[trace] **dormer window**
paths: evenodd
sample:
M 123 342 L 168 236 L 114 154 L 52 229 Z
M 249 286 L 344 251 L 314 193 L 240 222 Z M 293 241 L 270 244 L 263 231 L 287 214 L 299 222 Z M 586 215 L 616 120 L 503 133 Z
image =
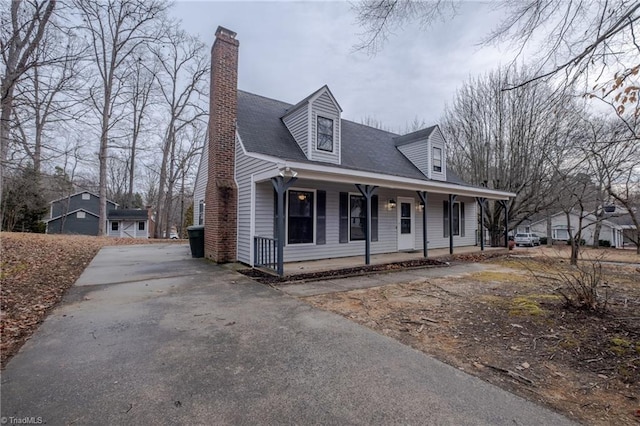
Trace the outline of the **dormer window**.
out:
M 434 146 L 433 151 L 433 171 L 436 172 L 442 172 L 442 149 Z
M 322 151 L 333 152 L 333 120 L 319 116 L 317 118 L 317 137 L 316 148 Z

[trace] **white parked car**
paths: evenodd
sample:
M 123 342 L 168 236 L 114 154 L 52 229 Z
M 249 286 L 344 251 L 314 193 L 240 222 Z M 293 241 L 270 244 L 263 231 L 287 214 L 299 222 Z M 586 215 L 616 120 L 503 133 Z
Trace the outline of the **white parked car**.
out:
M 515 240 L 516 246 L 524 245 L 533 247 L 540 244 L 540 238 L 536 234 L 528 233 L 519 233 L 515 235 Z

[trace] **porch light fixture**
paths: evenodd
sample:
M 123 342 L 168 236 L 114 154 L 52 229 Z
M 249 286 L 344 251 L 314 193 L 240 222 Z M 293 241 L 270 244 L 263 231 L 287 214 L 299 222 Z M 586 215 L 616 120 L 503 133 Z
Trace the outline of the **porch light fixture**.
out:
M 279 171 L 279 175 L 284 178 L 285 176 L 286 175 L 290 175 L 289 176 L 294 178 L 297 177 L 298 173 L 287 166 L 288 167 L 282 168 Z
M 388 205 L 390 209 L 395 209 L 397 204 L 396 205 L 396 201 L 394 199 L 390 199 L 388 202 Z
M 417 206 L 417 210 L 419 211 L 423 211 L 425 207 L 424 203 L 422 202 L 420 202 Z

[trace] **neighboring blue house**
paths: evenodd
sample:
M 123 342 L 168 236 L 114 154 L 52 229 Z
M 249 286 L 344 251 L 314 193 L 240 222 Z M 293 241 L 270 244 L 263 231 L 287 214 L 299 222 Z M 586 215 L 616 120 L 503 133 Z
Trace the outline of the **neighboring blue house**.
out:
M 99 225 L 99 196 L 89 191 L 83 191 L 50 202 L 50 213 L 49 218 L 45 220 L 46 226 L 46 233 L 51 234 L 65 234 L 98 235 Z M 107 200 L 107 211 L 117 209 L 118 204 L 112 201 Z
M 368 264 L 370 254 L 420 250 L 427 254 L 427 248 L 471 246 L 477 244 L 478 211 L 486 200 L 507 201 L 516 194 L 466 184 L 447 168 L 447 144 L 437 124 L 403 136 L 342 119 L 342 107 L 326 84 L 294 105 L 237 89 L 238 41 L 234 32 L 219 26 L 212 51 L 211 106 L 208 137 L 196 183 L 194 198 L 194 223 L 205 223 L 205 257 L 218 262 L 240 261 L 249 265 L 272 267 L 282 274 L 282 263 L 288 262 L 364 255 Z

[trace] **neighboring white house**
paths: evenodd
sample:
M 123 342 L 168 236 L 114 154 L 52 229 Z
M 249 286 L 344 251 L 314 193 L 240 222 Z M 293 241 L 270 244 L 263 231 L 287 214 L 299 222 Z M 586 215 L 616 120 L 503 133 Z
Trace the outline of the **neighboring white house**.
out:
M 574 238 L 578 230 L 580 219 L 580 215 L 576 212 L 569 213 L 570 221 L 568 225 L 565 212 L 559 212 L 551 216 L 551 224 L 552 234 L 550 237 L 555 241 L 568 241 L 570 232 Z M 608 220 L 601 220 L 601 226 L 599 240 L 609 241 L 611 247 L 622 247 L 623 237 L 623 228 Z M 585 245 L 592 245 L 594 242 L 594 236 L 598 219 L 593 214 L 585 214 L 582 219 L 582 230 L 581 239 L 585 240 Z M 547 219 L 543 219 L 532 223 L 530 226 L 531 231 L 541 237 L 549 237 L 547 234 Z
M 403 136 L 343 119 L 342 108 L 326 84 L 294 105 L 237 89 L 237 57 L 239 44 L 232 31 L 219 27 L 212 51 L 212 91 L 208 143 L 200 165 L 194 197 L 194 224 L 205 222 L 205 256 L 218 262 L 239 261 L 254 266 L 274 257 L 284 244 L 281 262 L 287 262 L 364 255 L 368 246 L 371 254 L 421 250 L 427 244 L 431 248 L 470 246 L 476 244 L 478 228 L 478 199 L 507 200 L 516 194 L 466 184 L 447 168 L 446 142 L 437 124 Z M 208 207 L 205 215 L 200 215 L 205 203 Z M 283 218 L 276 217 L 279 209 L 283 211 Z M 371 223 L 371 229 L 367 230 L 367 218 Z M 276 190 L 285 196 L 277 198 Z M 278 227 L 279 218 L 285 225 Z
M 150 223 L 148 210 L 134 209 L 118 209 L 108 211 L 107 216 L 107 235 L 112 237 L 133 238 L 149 238 L 149 231 Z

